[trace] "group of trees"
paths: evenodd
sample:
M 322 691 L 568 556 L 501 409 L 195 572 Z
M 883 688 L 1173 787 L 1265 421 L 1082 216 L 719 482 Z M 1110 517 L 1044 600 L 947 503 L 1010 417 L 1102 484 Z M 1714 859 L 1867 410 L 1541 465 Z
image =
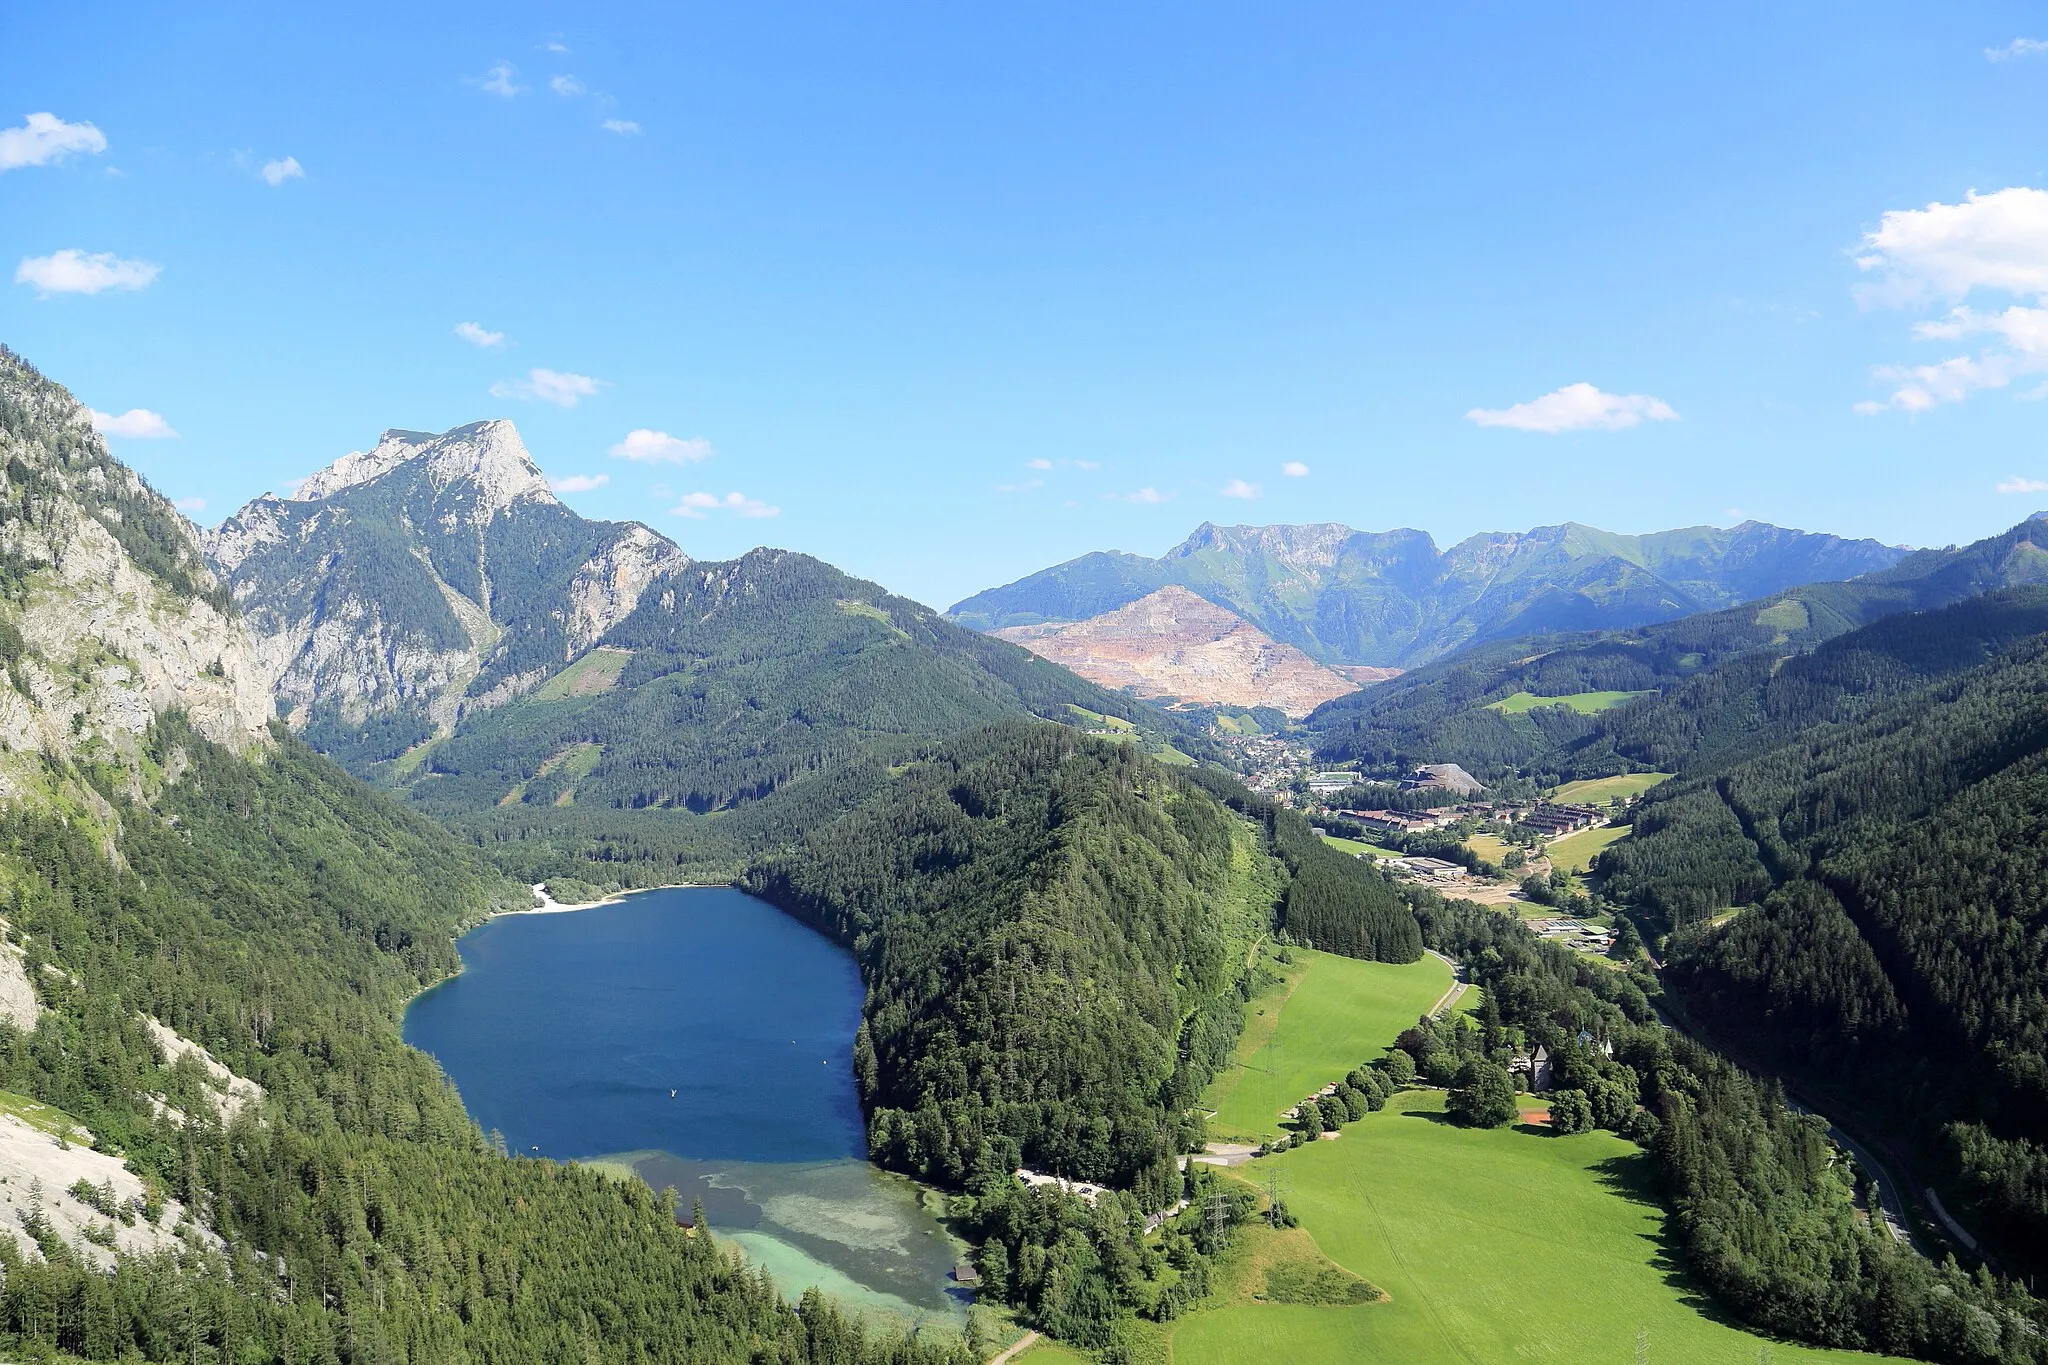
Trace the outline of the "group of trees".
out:
M 1552 1114 L 1574 1129 L 1586 1123 L 1617 1129 L 1646 1146 L 1673 1211 L 1675 1230 L 1691 1264 L 1723 1303 L 1756 1326 L 1820 1344 L 1894 1352 L 1947 1363 L 2048 1361 L 2048 1312 L 2016 1282 L 1931 1264 L 1873 1227 L 1857 1210 L 1859 1178 L 1827 1139 L 1823 1121 L 1790 1109 L 1777 1087 L 1749 1077 L 1713 1051 L 1658 1024 L 1652 1005 L 1658 982 L 1644 967 L 1617 972 L 1538 939 L 1518 921 L 1475 906 L 1424 897 L 1418 907 L 1431 946 L 1460 957 L 1487 991 L 1486 1013 L 1476 1028 L 1418 1025 L 1403 1040 L 1429 1058 L 1473 1032 L 1482 1056 L 1496 1030 L 1518 1029 L 1528 1042 L 1545 1044 L 1555 1065 Z M 1582 1036 L 1611 1043 L 1612 1057 Z
M 1213 1285 L 1213 1257 L 1227 1245 L 1234 1231 L 1256 1213 L 1258 1197 L 1243 1185 L 1222 1183 L 1206 1167 L 1191 1163 L 1176 1194 L 1186 1209 L 1161 1223 L 1158 1241 L 1149 1240 L 1142 1207 L 1129 1195 L 1113 1190 L 1090 1201 L 1048 1186 L 1026 1189 L 1007 1176 L 978 1182 L 952 1203 L 955 1221 L 978 1244 L 979 1298 L 1016 1308 L 1049 1334 L 1118 1360 L 1129 1356 L 1121 1324 L 1135 1317 L 1170 1322 L 1206 1297 Z

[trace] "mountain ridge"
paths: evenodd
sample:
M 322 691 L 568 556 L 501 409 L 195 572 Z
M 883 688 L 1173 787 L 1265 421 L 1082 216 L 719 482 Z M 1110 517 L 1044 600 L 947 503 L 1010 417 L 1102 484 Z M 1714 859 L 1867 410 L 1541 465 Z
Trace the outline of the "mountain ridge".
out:
M 948 615 L 982 630 L 1090 619 L 1171 584 L 1187 588 L 1324 663 L 1411 668 L 1464 647 L 1501 638 L 1563 630 L 1628 627 L 1734 604 L 1802 583 L 1851 577 L 1892 567 L 1908 553 L 1900 548 L 1748 522 L 1727 529 L 1704 526 L 1625 536 L 1570 521 L 1525 532 L 1480 533 L 1441 550 L 1427 533 L 1408 528 L 1366 533 L 1336 522 L 1225 527 L 1206 522 L 1158 559 L 1120 552 L 1093 552 L 955 603 Z
M 648 586 L 691 561 L 679 547 L 640 523 L 587 521 L 556 499 L 510 421 L 490 418 L 436 434 L 390 429 L 369 452 L 351 452 L 301 482 L 290 499 L 266 493 L 203 535 L 208 558 L 252 624 L 266 681 L 295 728 L 318 723 L 346 732 L 393 713 L 419 737 L 448 732 L 467 711 L 503 704 L 577 657 L 632 611 Z

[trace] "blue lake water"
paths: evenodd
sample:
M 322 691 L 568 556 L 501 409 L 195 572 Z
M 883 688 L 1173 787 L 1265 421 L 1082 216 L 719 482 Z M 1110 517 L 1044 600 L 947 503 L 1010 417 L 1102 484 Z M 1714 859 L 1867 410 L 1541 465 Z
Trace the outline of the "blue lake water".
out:
M 404 1019 L 406 1041 L 438 1058 L 480 1127 L 500 1132 L 513 1152 L 629 1167 L 656 1188 L 676 1187 L 684 1210 L 699 1198 L 715 1234 L 743 1247 L 791 1296 L 814 1284 L 859 1306 L 905 1313 L 957 1313 L 962 1306 L 945 1278 L 958 1253 L 912 1185 L 870 1168 L 849 1060 L 863 993 L 854 963 L 838 946 L 765 903 L 729 888 L 678 888 L 636 894 L 616 904 L 573 912 L 496 917 L 460 940 L 464 972 L 418 997 Z

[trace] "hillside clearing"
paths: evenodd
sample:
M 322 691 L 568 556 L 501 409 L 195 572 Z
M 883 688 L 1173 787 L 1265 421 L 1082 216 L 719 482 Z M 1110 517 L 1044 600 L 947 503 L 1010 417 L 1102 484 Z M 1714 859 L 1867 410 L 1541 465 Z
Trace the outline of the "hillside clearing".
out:
M 1674 775 L 1660 772 L 1649 772 L 1575 781 L 1561 785 L 1550 793 L 1550 799 L 1557 802 L 1591 805 L 1605 804 L 1617 798 L 1631 799 L 1670 779 Z
M 1546 853 L 1553 867 L 1575 874 L 1583 874 L 1602 851 L 1630 835 L 1628 826 L 1600 826 L 1570 834 L 1551 842 L 1546 848 Z
M 1217 1138 L 1256 1142 L 1279 1135 L 1281 1110 L 1378 1055 L 1402 1029 L 1411 1025 L 1452 986 L 1452 971 L 1442 960 L 1427 956 L 1410 965 L 1370 962 L 1293 948 L 1291 964 L 1267 963 L 1283 975 L 1283 983 L 1255 997 L 1248 1006 L 1247 1025 L 1231 1064 L 1209 1087 L 1202 1105 L 1216 1113 L 1209 1130 Z
M 1488 704 L 1487 708 L 1511 715 L 1524 713 L 1540 707 L 1563 706 L 1582 714 L 1591 714 L 1613 708 L 1637 697 L 1651 694 L 1643 691 L 1595 691 L 1556 696 L 1540 696 L 1524 691 L 1519 691 Z

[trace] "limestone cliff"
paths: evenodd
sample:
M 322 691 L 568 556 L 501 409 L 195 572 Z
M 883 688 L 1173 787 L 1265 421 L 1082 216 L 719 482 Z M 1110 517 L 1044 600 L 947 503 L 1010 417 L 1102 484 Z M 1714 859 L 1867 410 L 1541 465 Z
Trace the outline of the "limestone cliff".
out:
M 517 697 L 579 656 L 632 611 L 650 584 L 690 562 L 678 547 L 640 524 L 588 521 L 558 502 L 509 421 L 491 419 L 438 434 L 388 430 L 370 451 L 350 453 L 301 483 L 289 499 L 266 494 L 205 535 L 209 561 L 226 578 L 255 638 L 257 668 L 292 725 L 315 726 L 326 745 L 346 749 L 376 730 L 375 758 L 452 727 L 463 714 Z
M 205 562 L 196 530 L 137 475 L 111 458 L 80 403 L 0 347 L 0 663 L 0 795 L 14 794 L 46 755 L 136 766 L 141 737 L 157 714 L 176 708 L 206 737 L 242 750 L 261 741 L 272 704 L 254 650 Z

